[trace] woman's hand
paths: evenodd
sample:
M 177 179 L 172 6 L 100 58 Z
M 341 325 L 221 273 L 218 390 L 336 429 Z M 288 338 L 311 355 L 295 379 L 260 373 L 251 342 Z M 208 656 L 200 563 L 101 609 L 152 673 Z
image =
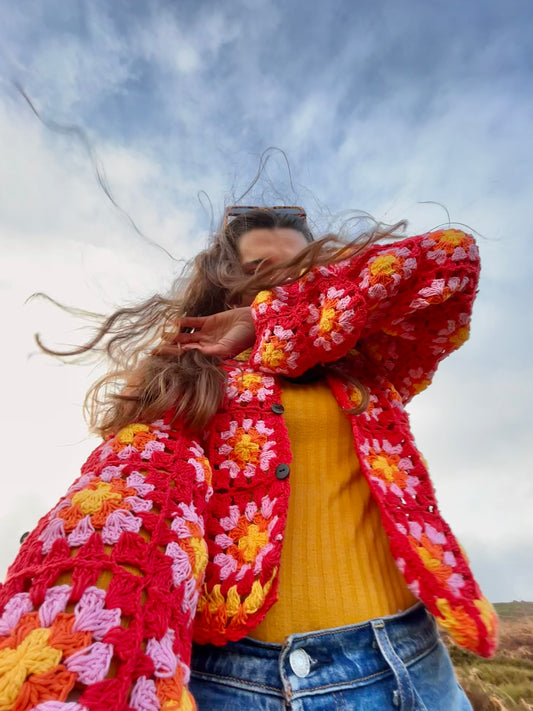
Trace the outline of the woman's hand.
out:
M 214 355 L 223 358 L 235 355 L 252 346 L 255 341 L 255 330 L 250 307 L 246 306 L 229 310 L 205 317 L 183 317 L 180 322 L 180 328 L 192 328 L 194 332 L 181 332 L 169 335 L 169 340 L 161 345 L 153 352 L 158 355 L 177 355 L 188 350 L 197 349 L 206 355 Z

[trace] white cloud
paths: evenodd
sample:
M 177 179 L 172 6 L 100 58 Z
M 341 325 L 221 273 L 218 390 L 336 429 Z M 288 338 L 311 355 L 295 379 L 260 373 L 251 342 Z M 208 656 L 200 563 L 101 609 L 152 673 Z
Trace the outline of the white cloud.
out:
M 451 217 L 479 231 L 484 270 L 470 344 L 444 364 L 431 389 L 412 404 L 414 435 L 431 465 L 443 510 L 484 575 L 509 559 L 504 581 L 493 589 L 498 598 L 533 595 L 532 582 L 520 572 L 520 539 L 531 540 L 529 439 L 531 387 L 531 262 L 529 208 L 533 186 L 533 145 L 529 139 L 532 101 L 519 78 L 528 71 L 512 16 L 500 30 L 500 40 L 471 48 L 478 29 L 463 23 L 449 40 L 443 34 L 457 7 L 446 10 L 440 31 L 432 12 L 413 17 L 394 4 L 343 4 L 337 17 L 317 5 L 295 18 L 291 4 L 247 1 L 227 7 L 203 2 L 189 8 L 157 2 L 121 10 L 100 2 L 72 6 L 61 24 L 52 20 L 54 7 L 31 2 L 0 10 L 0 41 L 10 72 L 23 83 L 46 117 L 85 128 L 101 160 L 115 198 L 147 236 L 179 258 L 195 254 L 209 229 L 209 218 L 200 207 L 195 194 L 204 188 L 213 202 L 216 221 L 224 202 L 245 188 L 255 171 L 260 151 L 273 144 L 287 150 L 294 176 L 294 191 L 283 158 L 276 156 L 249 199 L 303 201 L 316 221 L 327 221 L 328 209 L 362 208 L 388 221 L 409 217 L 414 231 L 423 231 L 446 220 L 443 209 L 418 202 L 433 199 L 448 207 Z M 69 304 L 97 310 L 141 298 L 171 283 L 177 265 L 136 233 L 102 195 L 83 147 L 73 138 L 48 131 L 31 114 L 18 95 L 5 84 L 0 87 L 0 235 L 5 268 L 1 283 L 4 329 L 11 347 L 2 353 L 5 373 L 3 428 L 8 441 L 6 468 L 12 475 L 1 504 L 0 532 L 12 543 L 17 528 L 25 529 L 63 493 L 89 448 L 79 409 L 91 377 L 89 370 L 59 367 L 41 357 L 26 360 L 35 329 L 53 342 L 79 337 L 52 306 L 21 303 L 32 291 L 41 290 Z M 434 38 L 435 52 L 427 55 L 428 35 Z M 490 542 L 490 561 L 480 541 Z

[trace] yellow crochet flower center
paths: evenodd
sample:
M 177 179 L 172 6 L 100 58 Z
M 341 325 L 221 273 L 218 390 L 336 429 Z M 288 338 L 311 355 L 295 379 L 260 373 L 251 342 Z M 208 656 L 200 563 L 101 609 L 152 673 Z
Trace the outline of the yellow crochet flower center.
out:
M 414 393 L 417 394 L 423 391 L 429 386 L 431 381 L 428 379 L 422 379 L 424 380 L 412 384 L 412 388 Z
M 457 643 L 465 646 L 470 644 L 477 645 L 479 635 L 475 622 L 464 609 L 462 605 L 452 608 L 448 600 L 443 598 L 439 598 L 435 601 L 441 617 L 438 618 L 440 623 L 452 636 Z
M 335 308 L 330 307 L 323 310 L 321 314 L 319 325 L 319 331 L 323 333 L 330 332 L 333 328 L 334 323 L 336 314 Z
M 257 463 L 258 459 L 258 454 L 260 450 L 260 447 L 258 443 L 253 441 L 252 436 L 246 433 L 240 436 L 234 447 L 234 451 L 235 455 L 234 459 L 241 462 L 246 463 L 250 462 Z
M 458 329 L 450 338 L 450 342 L 454 347 L 459 348 L 462 344 L 468 340 L 470 331 L 469 328 L 465 326 Z
M 485 597 L 480 599 L 474 600 L 474 604 L 480 613 L 481 618 L 489 634 L 492 635 L 497 627 L 498 619 L 494 609 L 489 601 Z
M 275 368 L 282 364 L 284 360 L 284 352 L 271 343 L 265 344 L 262 356 L 263 363 L 271 367 Z
M 162 703 L 161 710 L 164 711 L 195 711 L 196 707 L 192 699 L 192 695 L 184 688 L 183 689 L 181 697 L 178 706 L 175 700 L 171 699 Z
M 195 557 L 193 569 L 193 574 L 196 576 L 205 570 L 208 560 L 207 546 L 203 538 L 191 537 L 189 542 L 194 551 Z
M 262 376 L 258 374 L 250 373 L 244 373 L 239 379 L 243 390 L 248 389 L 256 389 L 255 386 L 260 385 L 262 381 Z
M 138 432 L 149 432 L 149 427 L 144 424 L 130 424 L 122 429 L 117 433 L 116 438 L 120 443 L 125 444 L 129 444 L 133 443 L 134 437 Z
M 392 254 L 386 254 L 376 258 L 370 266 L 370 272 L 372 276 L 383 275 L 390 275 L 394 273 L 397 262 L 397 258 Z
M 238 544 L 238 548 L 246 562 L 254 562 L 258 552 L 265 546 L 268 541 L 268 533 L 265 531 L 261 531 L 257 524 L 251 524 L 246 535 L 239 539 Z
M 373 459 L 371 463 L 372 469 L 377 470 L 385 478 L 390 482 L 394 482 L 396 478 L 395 475 L 400 471 L 397 467 L 392 465 L 386 457 L 382 455 L 378 455 Z
M 99 482 L 94 489 L 85 489 L 76 493 L 72 498 L 72 503 L 80 506 L 81 511 L 85 514 L 94 514 L 100 511 L 102 504 L 107 500 L 120 501 L 122 497 L 119 493 L 112 491 L 110 483 L 105 482 Z
M 450 245 L 457 246 L 461 244 L 465 241 L 465 236 L 462 232 L 455 230 L 444 230 L 439 237 L 439 242 L 445 243 Z
M 267 302 L 272 301 L 272 292 L 267 290 L 266 290 L 259 292 L 256 296 L 254 302 L 256 305 Z
M 22 687 L 27 677 L 32 674 L 43 674 L 50 671 L 60 663 L 62 652 L 47 645 L 50 635 L 50 629 L 37 628 L 31 631 L 16 649 L 3 649 L 0 653 L 0 711 L 9 711 L 17 698 Z

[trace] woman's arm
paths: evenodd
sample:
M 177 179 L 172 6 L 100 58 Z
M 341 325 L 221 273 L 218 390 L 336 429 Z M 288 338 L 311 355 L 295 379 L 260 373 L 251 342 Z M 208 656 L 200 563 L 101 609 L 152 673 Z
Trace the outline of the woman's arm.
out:
M 133 423 L 99 446 L 88 459 L 79 478 L 51 512 L 44 517 L 23 544 L 0 592 L 0 708 L 34 707 L 41 701 L 75 701 L 89 710 L 161 707 L 171 702 L 180 709 L 186 700 L 193 617 L 207 559 L 207 550 L 204 538 L 203 512 L 210 493 L 210 468 L 199 444 L 185 437 L 180 430 L 169 427 L 168 418 L 149 425 Z
M 183 319 L 181 325 L 196 330 L 192 333 L 178 333 L 170 343 L 161 345 L 159 352 L 171 354 L 190 348 L 198 348 L 207 354 L 229 357 L 253 345 L 251 360 L 262 370 L 296 377 L 315 365 L 340 360 L 355 346 L 378 366 L 395 386 L 405 402 L 428 385 L 440 361 L 468 339 L 471 312 L 479 277 L 479 255 L 473 238 L 458 229 L 439 230 L 386 245 L 377 245 L 340 263 L 314 269 L 296 282 L 259 293 L 251 307 L 230 310 L 213 316 Z
M 439 230 L 386 245 L 377 245 L 354 257 L 338 264 L 316 268 L 298 282 L 259 293 L 251 307 L 257 334 L 252 359 L 262 370 L 296 376 L 318 363 L 334 362 L 356 347 L 382 369 L 406 401 L 428 385 L 440 361 L 468 338 L 471 311 L 477 288 L 479 272 L 478 250 L 471 236 L 458 230 Z

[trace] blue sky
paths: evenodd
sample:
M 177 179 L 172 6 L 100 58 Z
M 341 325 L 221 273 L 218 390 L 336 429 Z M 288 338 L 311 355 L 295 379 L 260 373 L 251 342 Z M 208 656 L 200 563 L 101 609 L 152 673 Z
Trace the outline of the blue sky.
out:
M 260 181 L 244 202 L 304 204 L 317 231 L 337 224 L 331 216 L 348 210 L 363 210 L 387 222 L 407 218 L 414 234 L 451 221 L 466 224 L 478 234 L 484 270 L 469 343 L 442 367 L 432 387 L 410 407 L 415 436 L 429 463 L 443 510 L 466 547 L 485 590 L 493 600 L 532 599 L 533 487 L 530 462 L 532 370 L 530 206 L 533 189 L 533 49 L 533 6 L 529 0 L 423 2 L 419 0 L 340 0 L 326 3 L 289 1 L 163 2 L 27 0 L 0 6 L 0 210 L 2 318 L 9 348 L 3 348 L 4 404 L 1 423 L 6 440 L 0 522 L 2 571 L 16 551 L 18 539 L 64 492 L 95 440 L 87 438 L 80 411 L 84 393 L 98 370 L 63 366 L 33 354 L 32 333 L 38 330 L 51 342 L 78 341 L 84 336 L 49 305 L 23 302 L 31 292 L 42 291 L 69 304 L 104 312 L 167 288 L 178 266 L 148 241 L 155 241 L 179 259 L 189 258 L 203 245 L 213 219 L 251 184 L 262 152 L 271 145 L 285 151 L 291 173 L 281 153 L 273 152 Z M 115 197 L 148 238 L 137 235 L 99 190 L 86 149 L 72 136 L 53 133 L 35 119 L 12 82 L 22 84 L 45 118 L 85 130 Z

